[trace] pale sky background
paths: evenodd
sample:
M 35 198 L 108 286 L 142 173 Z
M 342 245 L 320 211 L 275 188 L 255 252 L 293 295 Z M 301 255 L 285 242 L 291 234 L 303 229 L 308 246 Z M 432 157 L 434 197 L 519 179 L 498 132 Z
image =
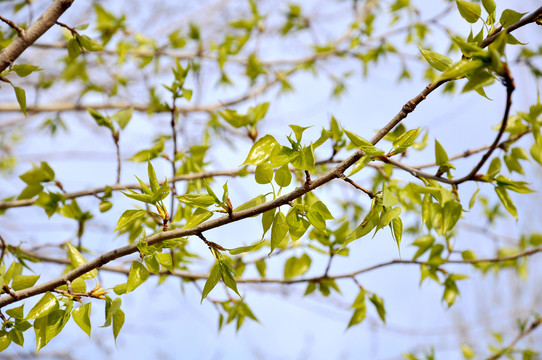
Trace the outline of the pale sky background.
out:
M 484 277 L 470 271 L 468 267 L 447 268 L 474 275 L 472 279 L 459 282 L 461 296 L 450 310 L 441 301 L 443 288 L 428 282 L 419 287 L 419 267 L 397 265 L 370 272 L 358 277 L 362 285 L 385 299 L 387 324 L 382 326 L 372 306 L 368 304 L 368 317 L 362 324 L 346 330 L 351 314 L 349 308 L 358 291 L 349 279 L 338 282 L 343 295 L 302 297 L 306 286 L 239 285 L 240 292 L 259 320 L 260 324 L 247 320 L 238 333 L 232 325 L 217 333 L 217 312 L 209 302 L 200 303 L 200 292 L 191 284 L 172 277 L 159 287 L 153 277 L 134 292 L 121 297 L 126 320 L 115 347 L 111 328 L 99 329 L 103 322 L 103 302 L 93 300 L 92 335 L 91 340 L 72 322 L 39 353 L 39 358 L 56 357 L 68 347 L 74 358 L 144 359 L 399 359 L 404 352 L 435 348 L 439 359 L 461 359 L 459 344 L 466 343 L 474 347 L 480 356 L 488 355 L 486 344 L 493 343 L 489 331 L 507 331 L 506 344 L 516 335 L 515 317 L 526 318 L 532 309 L 541 313 L 540 258 L 534 255 L 527 279 L 521 280 L 510 271 Z M 314 126 L 303 135 L 306 141 L 316 141 L 322 126 L 328 126 L 331 113 L 348 129 L 368 139 L 392 118 L 406 101 L 418 94 L 428 84 L 419 74 L 425 68 L 415 61 L 406 60 L 413 75 L 413 81 L 397 83 L 401 62 L 393 56 L 372 67 L 365 79 L 351 62 L 328 61 L 324 67 L 341 74 L 342 68 L 357 70 L 348 82 L 348 92 L 339 100 L 330 99 L 330 84 L 322 71 L 318 77 L 303 74 L 293 77 L 296 93 L 275 98 L 276 90 L 246 103 L 241 109 L 269 99 L 273 102 L 265 121 L 259 129 L 260 135 L 271 133 L 283 144 L 290 131 L 287 125 Z M 22 155 L 15 172 L 19 174 L 29 169 L 29 162 L 48 161 L 69 192 L 113 183 L 116 163 L 113 145 L 105 131 L 94 126 L 88 114 L 83 112 L 63 117 L 70 128 L 69 138 L 63 135 L 50 139 L 42 133 L 34 133 L 15 150 Z M 504 107 L 504 88 L 496 84 L 486 90 L 491 102 L 474 93 L 450 96 L 435 92 L 404 121 L 408 128 L 423 127 L 429 130 L 429 145 L 423 153 L 411 152 L 405 163 L 414 164 L 434 161 L 433 142 L 437 138 L 450 155 L 492 143 L 496 132 L 489 129 L 499 123 Z M 76 224 L 55 214 L 50 224 L 41 209 L 11 209 L 0 220 L 2 235 L 11 244 L 59 243 L 75 239 Z M 364 237 L 353 244 L 348 259 L 334 259 L 331 274 L 343 273 L 397 258 L 397 248 L 387 229 L 383 229 L 374 238 Z M 97 215 L 89 224 L 83 242 L 102 252 L 125 245 L 123 240 L 111 232 L 121 212 L 135 205 L 121 194 L 114 194 L 115 207 L 109 212 Z M 510 238 L 540 230 L 540 192 L 526 196 L 513 196 L 519 211 L 519 223 L 509 216 L 491 231 Z M 121 150 L 124 160 L 151 143 L 150 134 L 167 125 L 167 114 L 159 115 L 149 121 L 146 114 L 137 113 L 121 138 Z M 230 225 L 204 234 L 208 239 L 231 248 L 253 243 L 262 235 L 259 217 Z M 477 205 L 470 213 L 466 213 L 459 227 L 458 248 L 473 248 L 481 257 L 494 255 L 490 240 L 468 229 L 467 225 L 488 226 Z M 225 145 L 214 146 L 209 155 L 215 169 L 234 169 L 242 163 L 250 146 L 249 140 L 236 141 L 237 151 Z M 511 65 L 517 84 L 512 111 L 528 111 L 527 105 L 536 102 L 537 88 L 526 69 Z M 234 206 L 270 189 L 254 183 L 249 179 L 216 178 L 213 187 L 218 190 L 227 179 Z M 301 1 L 310 14 L 330 18 L 318 36 L 322 39 L 343 33 L 345 18 L 328 15 L 325 1 Z M 327 203 L 332 213 L 339 212 L 331 203 L 334 199 L 357 198 L 366 209 L 369 203 L 362 193 L 345 186 L 325 186 L 314 193 Z M 307 50 L 276 38 L 263 52 L 270 58 L 302 54 Z M 124 162 L 121 183 L 135 183 L 135 176 L 146 177 L 146 165 Z M 508 5 L 521 12 L 535 10 L 540 1 L 496 1 L 498 14 Z M 4 354 L 16 358 L 35 352 L 35 340 L 30 329 L 26 334 L 24 349 L 13 347 Z M 447 4 L 430 0 L 416 1 L 424 20 L 441 11 Z M 23 187 L 22 181 L 0 177 L 0 197 L 18 193 Z M 199 240 L 190 238 L 190 248 L 203 256 L 201 271 L 207 270 L 214 260 Z M 534 189 L 542 190 L 541 169 L 525 163 L 526 177 Z M 540 29 L 532 24 L 513 34 L 522 41 L 538 41 Z M 469 28 L 452 12 L 443 22 L 464 36 Z M 204 1 L 185 10 L 179 21 L 206 16 L 199 8 L 212 2 Z M 269 261 L 268 277 L 282 277 L 283 255 Z M 202 95 L 202 103 L 231 98 L 236 89 Z M 77 0 L 60 21 L 81 24 Z M 126 281 L 126 277 L 101 272 L 102 285 L 109 287 Z M 315 256 L 308 276 L 322 274 L 326 264 L 326 258 Z M 153 162 L 159 178 L 170 175 L 170 164 L 158 159 Z M 480 157 L 457 161 L 457 175 L 466 173 Z M 466 205 L 477 184 L 466 184 L 460 188 L 461 200 Z M 412 257 L 411 237 L 405 235 L 402 246 L 403 259 Z M 438 51 L 445 51 L 448 39 L 436 36 L 430 43 Z M 155 22 L 144 28 L 150 36 L 158 36 L 162 24 Z M 540 332 L 530 336 L 531 345 L 541 351 L 542 337 Z M 373 170 L 367 169 L 353 177 L 359 184 L 373 174 Z M 54 273 L 42 275 L 40 282 L 59 275 L 61 267 L 52 266 Z M 97 207 L 96 199 L 86 198 L 78 201 L 82 206 Z M 197 128 L 206 117 L 200 114 L 192 123 L 186 126 Z M 130 14 L 127 1 L 117 1 L 114 5 Z M 201 140 L 184 133 L 180 139 L 196 143 Z M 400 50 L 417 57 L 417 50 L 411 46 Z M 58 38 L 58 28 L 47 33 L 50 41 Z M 142 12 L 132 21 L 145 21 L 148 14 Z M 27 129 L 35 129 L 40 121 L 29 120 Z M 17 119 L 20 115 L 0 114 L 1 119 Z M 248 278 L 256 274 L 252 266 L 244 273 Z M 490 187 L 481 186 L 483 194 L 494 194 Z M 410 178 L 397 169 L 393 177 Z M 532 142 L 527 137 L 519 143 L 526 147 Z M 221 298 L 219 290 L 211 293 L 211 298 Z M 294 250 L 290 255 L 301 255 L 303 250 Z M 27 300 L 25 309 L 31 309 L 32 300 Z M 384 142 L 379 145 L 386 150 L 391 146 Z M 47 67 L 46 58 L 37 65 Z M 404 35 L 394 38 L 399 45 Z M 44 6 L 37 3 L 35 13 Z M 347 157 L 343 150 L 337 158 Z

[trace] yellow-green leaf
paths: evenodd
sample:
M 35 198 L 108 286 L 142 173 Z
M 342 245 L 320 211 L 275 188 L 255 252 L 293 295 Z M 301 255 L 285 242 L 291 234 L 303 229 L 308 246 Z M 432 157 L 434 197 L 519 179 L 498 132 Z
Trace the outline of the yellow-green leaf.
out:
M 70 259 L 71 265 L 75 268 L 77 268 L 87 263 L 87 261 L 81 254 L 78 250 L 69 243 L 67 243 L 68 258 Z M 98 269 L 94 269 L 86 273 L 81 276 L 82 279 L 90 279 L 95 278 L 98 274 Z
M 137 261 L 133 261 L 129 272 L 128 279 L 126 287 L 126 293 L 131 292 L 140 285 L 147 279 L 149 275 L 149 271 L 145 267 L 144 265 Z
M 30 311 L 26 318 L 27 319 L 37 319 L 46 316 L 50 313 L 58 309 L 59 305 L 57 298 L 50 292 L 46 292 L 42 298 L 38 302 Z
M 92 303 L 88 303 L 83 305 L 74 310 L 73 310 L 72 314 L 73 318 L 76 323 L 90 338 L 91 334 L 91 320 L 90 322 L 91 307 Z

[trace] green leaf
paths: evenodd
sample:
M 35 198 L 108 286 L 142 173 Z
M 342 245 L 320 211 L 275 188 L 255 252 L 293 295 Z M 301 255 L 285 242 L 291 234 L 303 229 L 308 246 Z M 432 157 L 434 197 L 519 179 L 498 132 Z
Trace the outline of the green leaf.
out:
M 383 299 L 373 293 L 371 297 L 369 299 L 373 304 L 375 307 L 379 316 L 384 323 L 385 323 L 385 316 L 386 314 L 384 306 Z
M 116 228 L 113 230 L 115 231 L 119 230 L 127 226 L 139 218 L 143 216 L 147 213 L 145 210 L 126 210 L 121 216 L 118 221 Z
M 473 3 L 467 1 L 461 0 L 456 0 L 456 4 L 461 16 L 470 23 L 476 23 L 480 17 L 481 13 L 481 8 L 479 4 Z
M 273 179 L 273 168 L 267 163 L 263 163 L 256 166 L 255 175 L 255 179 L 258 184 L 266 184 L 270 183 Z
M 483 88 L 483 87 L 492 84 L 495 80 L 495 76 L 484 70 L 480 70 L 475 72 L 472 76 L 470 76 L 468 81 L 463 88 L 461 92 L 467 92 L 473 90 L 477 90 Z
M 102 51 L 103 49 L 102 45 L 96 41 L 85 35 L 76 35 L 76 38 L 82 47 L 90 51 Z
M 360 323 L 365 319 L 366 315 L 365 297 L 363 297 L 363 306 L 361 307 L 356 307 L 354 312 L 348 324 L 347 328 L 349 328 Z
M 444 165 L 449 162 L 447 161 L 449 160 L 448 156 L 446 152 L 440 143 L 435 139 L 435 154 L 436 164 L 440 166 L 440 165 Z
M 425 59 L 431 66 L 437 70 L 442 72 L 448 69 L 453 62 L 452 59 L 448 58 L 448 57 L 432 51 L 430 50 L 426 50 L 418 48 L 421 53 Z
M 347 135 L 351 142 L 354 147 L 360 149 L 366 153 L 364 154 L 371 155 L 380 155 L 384 153 L 383 151 L 377 148 L 371 143 L 358 135 L 348 131 L 343 128 L 344 131 L 346 135 Z
M 154 204 L 165 199 L 169 194 L 171 190 L 171 189 L 168 182 L 167 183 L 167 179 L 165 179 L 161 186 L 158 189 L 153 195 L 150 202 Z
M 68 40 L 67 45 L 68 55 L 71 60 L 75 60 L 78 57 L 81 52 L 81 48 L 79 44 L 75 38 L 73 38 Z
M 173 260 L 171 256 L 171 254 L 164 252 L 160 253 L 156 253 L 155 255 L 158 260 L 158 261 L 165 269 L 169 271 L 173 271 Z
M 153 193 L 155 193 L 158 191 L 159 187 L 160 186 L 154 169 L 150 161 L 148 161 L 148 175 L 150 186 L 150 188 Z
M 297 125 L 289 125 L 289 126 L 294 132 L 296 139 L 298 143 L 301 141 L 303 132 L 307 129 L 311 127 L 311 126 L 306 127 L 302 127 Z
M 233 270 L 228 262 L 219 260 L 219 268 L 221 275 L 223 281 L 225 285 L 231 289 L 240 297 L 241 297 L 238 291 L 235 279 L 233 274 L 234 274 Z
M 228 249 L 228 252 L 232 255 L 237 255 L 243 253 L 249 252 L 256 248 L 262 244 L 262 242 L 259 242 L 252 245 L 240 247 L 232 249 Z
M 46 316 L 59 308 L 59 303 L 56 297 L 50 292 L 46 292 L 42 298 L 38 302 L 30 311 L 26 318 L 27 319 L 38 319 L 42 317 Z
M 117 338 L 119 333 L 122 328 L 125 321 L 125 315 L 123 311 L 119 308 L 113 315 L 112 319 L 113 323 L 113 333 L 115 342 Z
M 201 302 L 206 298 L 210 291 L 214 288 L 221 278 L 221 272 L 219 262 L 217 261 L 211 270 L 208 278 L 203 288 Z
M 41 276 L 37 275 L 18 275 L 20 276 L 15 276 L 13 280 L 12 287 L 13 290 L 17 291 L 28 288 L 33 286 L 39 278 Z
M 292 176 L 291 172 L 287 164 L 285 164 L 278 169 L 275 174 L 275 181 L 280 187 L 284 187 L 288 186 L 291 182 Z
M 72 314 L 73 318 L 76 323 L 90 338 L 91 334 L 91 323 L 90 319 L 91 309 L 92 303 L 88 303 L 78 307 L 77 309 L 73 310 Z
M 129 273 L 126 288 L 126 293 L 131 292 L 144 282 L 145 282 L 149 275 L 149 271 L 145 267 L 144 265 L 137 261 L 133 261 Z
M 70 260 L 71 264 L 73 268 L 77 268 L 87 263 L 87 261 L 81 254 L 78 250 L 69 243 L 66 244 L 66 245 L 68 253 L 68 257 Z M 86 273 L 81 276 L 82 279 L 90 279 L 95 278 L 98 274 L 98 269 L 94 269 Z
M 6 332 L 5 330 L 1 330 L 0 333 L 0 352 L 1 352 L 8 348 L 11 343 L 12 339 L 11 341 L 10 333 Z
M 399 255 L 401 254 L 400 247 L 403 231 L 403 225 L 402 221 L 400 217 L 396 217 L 391 221 L 392 234 L 397 244 Z
M 351 172 L 348 175 L 349 178 L 351 176 L 363 169 L 367 164 L 371 162 L 371 156 L 367 155 L 363 155 L 354 165 L 352 168 Z
M 396 197 L 390 192 L 388 188 L 384 183 L 382 191 L 382 205 L 386 207 L 391 207 L 399 203 Z
M 300 257 L 292 257 L 287 260 L 285 264 L 284 271 L 284 280 L 288 280 L 304 274 L 309 270 L 312 260 L 307 254 L 304 254 Z
M 248 209 L 258 205 L 260 205 L 266 202 L 266 195 L 259 195 L 253 199 L 249 200 L 233 210 L 235 212 Z
M 298 157 L 297 157 L 291 162 L 294 167 L 301 170 L 306 170 L 316 174 L 315 163 L 314 150 L 312 145 L 303 147 Z
M 114 300 L 109 299 L 111 298 L 106 297 L 106 307 L 105 311 L 106 319 L 104 325 L 101 326 L 103 327 L 107 327 L 111 325 L 113 318 L 114 315 L 118 310 L 119 312 L 122 302 L 121 298 L 117 298 Z
M 95 110 L 90 108 L 87 108 L 88 113 L 93 117 L 98 125 L 101 126 L 109 128 L 113 133 L 114 129 L 114 128 L 112 123 L 110 119 L 104 116 Z
M 508 212 L 518 221 L 517 210 L 513 202 L 505 188 L 502 186 L 496 186 L 494 189 L 502 203 Z
M 461 350 L 464 358 L 467 359 L 472 359 L 475 357 L 475 353 L 473 349 L 469 346 L 465 344 L 464 344 L 462 345 L 461 346 Z
M 106 212 L 112 208 L 113 204 L 112 202 L 108 201 L 102 201 L 99 205 L 99 211 L 102 213 Z
M 128 109 L 120 110 L 112 116 L 112 119 L 118 123 L 121 129 L 124 129 L 131 119 L 132 118 L 133 110 L 133 106 Z
M 13 65 L 12 70 L 16 72 L 17 75 L 21 77 L 25 77 L 35 71 L 41 71 L 42 69 L 37 66 L 30 64 L 20 64 L 16 65 Z
M 26 117 L 27 113 L 26 100 L 25 90 L 22 88 L 14 86 L 13 88 L 15 92 L 16 98 L 23 113 Z
M 16 319 L 23 319 L 24 317 L 24 304 L 23 304 L 19 306 L 18 307 L 6 310 L 6 313 L 10 316 Z
M 530 153 L 533 159 L 539 163 L 541 166 L 542 164 L 542 145 L 538 145 L 540 144 L 537 142 L 530 148 Z
M 188 219 L 186 224 L 184 228 L 187 229 L 194 227 L 202 223 L 211 217 L 213 213 L 212 212 L 202 208 L 196 208 L 196 209 L 190 218 Z
M 257 261 L 256 260 L 255 265 L 259 274 L 262 278 L 264 278 L 266 277 L 266 273 L 267 267 L 265 260 L 261 259 Z
M 483 67 L 484 66 L 484 62 L 480 60 L 469 60 L 463 59 L 458 62 L 454 64 L 439 77 L 438 81 L 448 80 L 452 79 L 461 78 Z
M 482 4 L 487 13 L 490 15 L 494 13 L 496 9 L 496 5 L 494 1 L 495 0 L 482 0 Z
M 526 13 L 520 13 L 510 9 L 505 9 L 501 15 L 499 22 L 505 28 L 506 28 L 515 23 L 519 21 Z
M 242 165 L 246 165 L 249 164 L 254 165 L 258 165 L 265 162 L 275 148 L 276 147 L 280 146 L 273 136 L 269 135 L 265 135 L 265 136 L 256 141 L 250 150 L 248 155 L 246 159 Z
M 174 197 L 178 199 L 182 202 L 189 205 L 203 208 L 207 208 L 207 207 L 216 203 L 215 197 L 211 195 L 207 194 L 188 194 L 184 195 Z
M 288 232 L 288 226 L 286 222 L 286 218 L 284 214 L 280 211 L 275 215 L 271 231 L 271 248 L 270 253 L 272 253 L 276 247 L 280 247 L 283 243 L 285 239 Z

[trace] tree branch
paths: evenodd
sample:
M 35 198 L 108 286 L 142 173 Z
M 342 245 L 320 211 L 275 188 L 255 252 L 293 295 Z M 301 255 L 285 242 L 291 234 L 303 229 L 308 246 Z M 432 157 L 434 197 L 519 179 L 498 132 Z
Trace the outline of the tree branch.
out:
M 55 0 L 53 4 L 27 29 L 23 31 L 19 31 L 19 35 L 5 48 L 0 53 L 0 72 L 4 71 L 9 66 L 30 46 L 40 37 L 53 26 L 60 16 L 70 7 L 74 0 Z
M 0 20 L 7 24 L 15 30 L 16 30 L 19 36 L 23 37 L 24 35 L 24 29 L 22 28 L 14 22 L 1 16 L 0 15 Z
M 494 355 L 488 358 L 488 360 L 496 360 L 512 351 L 515 346 L 520 340 L 528 335 L 532 332 L 540 325 L 542 321 L 542 317 L 538 316 L 533 322 L 530 326 L 522 330 L 512 342 L 505 348 L 500 351 Z
M 363 156 L 363 151 L 359 150 L 323 175 L 286 194 L 266 203 L 211 220 L 205 222 L 189 229 L 176 229 L 165 232 L 160 232 L 146 238 L 145 241 L 151 246 L 169 239 L 175 239 L 200 234 L 206 231 L 213 229 L 278 208 L 331 181 L 342 176 L 347 169 Z M 41 284 L 15 292 L 16 299 L 11 296 L 0 297 L 0 308 L 15 302 L 53 289 L 75 279 L 91 270 L 98 268 L 118 258 L 137 252 L 138 242 L 130 244 L 105 253 L 83 265 L 61 276 Z M 403 119 L 422 101 L 432 92 L 445 82 L 441 81 L 429 85 L 417 96 L 405 104 L 399 113 L 370 140 L 373 145 L 377 143 Z M 353 276 L 385 265 L 377 265 L 349 276 Z M 420 263 L 406 260 L 395 260 L 389 263 Z M 290 282 L 299 282 L 299 280 L 293 280 Z M 534 252 L 542 251 L 542 249 L 538 249 Z M 531 22 L 536 20 L 537 15 Z M 487 45 L 492 41 L 487 41 Z
M 396 259 L 369 266 L 352 272 L 333 275 L 328 275 L 329 268 L 323 275 L 311 277 L 287 280 L 275 278 L 247 278 L 236 279 L 236 283 L 241 283 L 252 284 L 256 283 L 293 284 L 320 281 L 324 279 L 338 280 L 343 279 L 351 279 L 358 275 L 382 268 L 395 265 L 432 265 L 425 261 L 411 260 Z M 484 263 L 495 263 L 511 261 L 526 257 L 532 256 L 542 252 L 542 247 L 540 247 L 520 252 L 513 255 L 499 257 L 472 259 L 452 260 L 448 259 L 443 264 L 439 265 L 441 267 L 447 264 L 470 265 Z M 170 275 L 187 280 L 206 280 L 210 274 L 201 274 L 185 271 L 175 270 L 171 272 L 167 270 L 161 270 L 157 275 Z M 62 258 L 54 258 L 37 254 L 31 251 L 21 250 L 22 253 L 44 262 L 66 265 L 71 265 L 71 260 Z M 128 275 L 130 270 L 121 266 L 101 266 L 96 269 L 122 274 Z M 2 301 L 5 298 L 0 298 L 0 307 L 5 306 Z M 17 292 L 12 295 L 20 296 Z M 205 238 L 204 242 L 208 242 Z

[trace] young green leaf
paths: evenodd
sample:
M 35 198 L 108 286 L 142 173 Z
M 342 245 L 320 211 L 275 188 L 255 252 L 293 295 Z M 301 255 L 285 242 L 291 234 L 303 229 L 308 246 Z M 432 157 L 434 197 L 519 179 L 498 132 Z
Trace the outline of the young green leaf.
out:
M 258 165 L 265 162 L 275 148 L 276 147 L 280 146 L 273 136 L 269 135 L 265 135 L 265 136 L 256 141 L 250 150 L 248 155 L 246 159 L 242 165 L 247 165 L 249 164 L 254 165 Z
M 141 217 L 147 214 L 148 213 L 144 210 L 126 210 L 121 216 L 118 221 L 116 228 L 113 230 L 115 231 L 119 230 L 129 225 L 136 220 Z
M 16 64 L 18 65 L 13 65 L 12 70 L 16 72 L 17 75 L 21 77 L 25 77 L 35 71 L 41 71 L 42 69 L 37 66 L 30 64 Z
M 68 255 L 68 257 L 70 260 L 72 267 L 77 268 L 87 263 L 87 261 L 81 254 L 78 250 L 69 243 L 66 244 Z M 82 279 L 88 279 L 95 278 L 98 274 L 98 269 L 94 269 L 86 273 L 81 276 Z
M 221 272 L 219 262 L 217 261 L 211 270 L 208 278 L 203 288 L 201 302 L 206 298 L 210 291 L 214 288 L 221 278 Z
M 196 226 L 202 223 L 211 217 L 213 213 L 203 208 L 196 208 L 196 209 L 192 215 L 187 221 L 186 226 L 185 224 L 185 229 L 188 229 Z
M 432 51 L 430 50 L 426 50 L 418 48 L 421 53 L 425 59 L 431 66 L 437 70 L 442 72 L 448 69 L 453 62 L 452 59 L 448 58 L 448 57 Z
M 375 307 L 379 316 L 384 323 L 385 323 L 385 319 L 386 311 L 385 311 L 383 299 L 373 293 L 371 297 L 369 299 L 373 304 Z
M 487 13 L 490 15 L 494 13 L 496 9 L 496 5 L 494 1 L 495 0 L 482 0 L 482 4 Z
M 288 186 L 291 182 L 292 176 L 292 174 L 287 164 L 285 164 L 278 169 L 275 174 L 275 181 L 280 187 L 284 187 Z
M 91 309 L 92 303 L 88 303 L 78 307 L 77 309 L 73 310 L 72 315 L 76 323 L 90 338 L 91 334 L 91 323 L 90 319 Z
M 501 15 L 501 16 L 499 21 L 502 26 L 502 27 L 506 28 L 515 23 L 519 21 L 526 13 L 520 13 L 510 9 L 505 9 Z
M 26 318 L 27 319 L 38 319 L 42 317 L 46 316 L 59 308 L 59 303 L 56 297 L 50 292 L 46 292 L 42 298 L 36 304 L 30 311 Z
M 259 195 L 259 196 L 244 203 L 238 207 L 233 210 L 235 212 L 248 209 L 258 205 L 260 205 L 266 202 L 266 195 Z
M 270 253 L 272 253 L 276 247 L 280 247 L 283 243 L 285 239 L 288 232 L 288 226 L 286 222 L 286 218 L 284 214 L 280 211 L 275 215 L 271 231 L 271 248 Z
M 37 275 L 18 275 L 13 278 L 12 289 L 16 291 L 17 291 L 28 288 L 33 286 L 39 278 L 41 276 Z
M 18 102 L 21 110 L 26 117 L 27 114 L 26 99 L 25 90 L 22 88 L 14 86 L 13 88 Z
M 197 207 L 206 208 L 216 203 L 215 197 L 208 194 L 184 194 L 186 195 L 182 195 L 174 197 L 186 204 Z
M 145 267 L 143 264 L 137 261 L 133 261 L 129 273 L 126 288 L 126 293 L 131 292 L 144 282 L 145 282 L 149 275 L 149 271 Z
M 263 163 L 261 164 L 256 166 L 255 175 L 255 179 L 258 184 L 267 184 L 271 182 L 273 178 L 273 168 L 267 163 Z
M 479 4 L 473 3 L 467 1 L 461 0 L 456 0 L 456 4 L 461 16 L 470 23 L 476 23 L 480 17 L 481 13 L 481 8 Z

